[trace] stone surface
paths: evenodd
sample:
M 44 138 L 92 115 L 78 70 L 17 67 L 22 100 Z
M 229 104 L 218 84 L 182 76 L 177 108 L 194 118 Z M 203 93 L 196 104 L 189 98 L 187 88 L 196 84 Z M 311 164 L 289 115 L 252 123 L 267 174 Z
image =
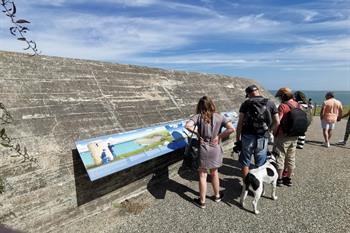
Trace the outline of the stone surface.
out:
M 113 211 L 113 204 L 145 189 L 154 176 L 165 169 L 170 174 L 179 167 L 181 151 L 166 155 L 91 183 L 75 148 L 74 141 L 126 131 L 155 124 L 189 117 L 193 113 L 198 100 L 202 95 L 210 95 L 215 101 L 219 111 L 237 110 L 244 97 L 244 88 L 255 81 L 243 78 L 173 71 L 128 65 L 115 64 L 92 61 L 42 56 L 34 57 L 18 53 L 0 52 L 0 95 L 1 101 L 13 118 L 12 124 L 2 124 L 13 143 L 19 143 L 22 149 L 26 147 L 30 156 L 37 159 L 37 163 L 23 162 L 17 157 L 11 157 L 15 152 L 0 146 L 0 175 L 5 185 L 5 192 L 0 195 L 0 224 L 31 232 L 47 232 L 81 222 L 92 216 L 96 216 L 107 211 Z M 264 95 L 269 96 L 268 92 L 261 88 Z

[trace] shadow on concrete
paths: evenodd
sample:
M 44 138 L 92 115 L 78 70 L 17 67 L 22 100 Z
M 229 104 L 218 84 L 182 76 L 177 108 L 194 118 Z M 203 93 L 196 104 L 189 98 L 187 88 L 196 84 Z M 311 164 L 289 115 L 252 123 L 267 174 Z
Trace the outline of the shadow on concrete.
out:
M 238 161 L 231 158 L 223 158 L 223 166 L 219 168 L 218 172 L 224 175 L 231 176 L 236 176 L 240 177 L 241 175 L 241 170 L 240 165 Z
M 334 144 L 334 146 L 345 149 L 350 149 L 350 147 L 345 145 L 340 145 Z M 333 145 L 332 143 L 331 145 Z
M 220 179 L 220 185 L 223 189 L 222 193 L 223 191 L 224 196 L 222 200 L 222 202 L 228 205 L 229 206 L 235 205 L 240 207 L 239 202 L 238 203 L 235 199 L 240 196 L 241 191 L 242 187 L 240 183 L 240 178 L 222 178 L 224 179 Z
M 187 167 L 183 164 L 184 165 L 180 167 L 178 171 L 179 176 L 184 179 L 190 181 L 197 181 L 198 183 L 199 179 L 198 172 L 199 171 L 193 170 Z
M 190 188 L 171 179 L 169 179 L 169 173 L 168 168 L 164 168 L 162 169 L 158 169 L 154 174 L 151 180 L 148 184 L 147 186 L 147 190 L 157 199 L 164 199 L 166 195 L 167 191 L 172 192 L 177 194 L 185 200 L 192 203 L 194 199 L 187 194 L 191 192 L 191 196 L 197 196 L 200 194 L 199 193 Z
M 169 172 L 168 167 L 163 167 L 165 168 L 155 170 L 152 178 L 147 185 L 147 190 L 157 199 L 164 199 L 167 192 L 173 192 L 177 194 L 185 200 L 192 203 L 193 201 L 193 196 L 199 196 L 199 193 L 188 187 L 169 178 Z M 230 177 L 220 178 L 220 186 L 224 195 L 222 202 L 230 206 L 235 205 L 240 207 L 240 203 L 235 200 L 240 196 L 241 188 L 242 188 L 241 184 L 240 179 L 241 172 L 239 162 L 231 158 L 223 158 L 223 166 L 219 168 L 219 173 L 220 173 L 226 176 L 232 176 Z M 198 182 L 199 180 L 197 172 L 185 167 L 186 166 L 181 166 L 178 171 L 179 176 L 185 180 Z M 209 173 L 207 179 L 208 185 L 211 185 L 211 177 Z
M 324 142 L 323 141 L 309 140 L 305 140 L 305 144 L 314 145 L 318 146 L 322 146 L 322 145 Z
M 178 150 L 158 157 L 121 171 L 115 173 L 94 181 L 90 181 L 86 170 L 77 150 L 75 148 L 72 152 L 76 192 L 77 202 L 78 206 L 82 205 L 98 198 L 115 190 L 119 189 L 159 171 L 161 169 L 168 169 L 168 166 L 182 160 L 183 150 Z M 120 197 L 127 195 L 135 189 L 139 186 L 146 185 L 145 180 L 144 184 L 134 185 L 135 186 L 120 192 Z
M 323 141 L 307 140 L 306 139 L 305 143 L 310 145 L 319 146 L 323 147 L 323 143 L 325 143 Z M 343 145 L 337 145 L 336 143 L 332 143 L 329 145 L 333 146 L 346 149 L 350 149 L 350 148 Z
M 0 232 L 3 233 L 24 233 L 21 231 L 15 230 L 7 227 L 1 224 L 0 225 Z
M 230 158 L 224 158 L 223 161 L 223 166 L 219 169 L 219 173 L 220 173 L 226 176 L 231 176 L 220 179 L 220 185 L 224 190 L 224 197 L 222 200 L 224 203 L 230 206 L 235 205 L 239 207 L 240 207 L 240 203 L 235 200 L 236 199 L 240 196 L 242 187 L 241 184 L 241 171 L 239 162 L 237 160 Z

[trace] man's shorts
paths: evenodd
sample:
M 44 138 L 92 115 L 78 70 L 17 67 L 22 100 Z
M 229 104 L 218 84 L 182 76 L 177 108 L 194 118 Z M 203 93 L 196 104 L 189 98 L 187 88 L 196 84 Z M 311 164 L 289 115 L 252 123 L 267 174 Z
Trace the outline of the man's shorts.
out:
M 335 123 L 331 123 L 324 121 L 326 120 L 321 120 L 321 123 L 322 129 L 334 129 L 335 127 Z
M 268 142 L 268 138 L 261 136 L 246 134 L 242 134 L 241 138 L 242 142 L 242 149 L 239 156 L 239 161 L 242 167 L 250 167 L 252 157 L 254 157 L 254 167 L 259 167 L 263 165 L 266 161 L 267 153 Z

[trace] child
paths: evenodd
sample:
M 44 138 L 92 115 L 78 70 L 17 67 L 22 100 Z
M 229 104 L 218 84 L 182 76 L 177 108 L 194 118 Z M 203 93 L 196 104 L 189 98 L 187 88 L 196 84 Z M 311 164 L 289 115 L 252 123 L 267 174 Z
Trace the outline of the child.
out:
M 337 145 L 341 145 L 345 146 L 349 137 L 350 131 L 350 108 L 349 111 L 341 117 L 344 118 L 348 116 L 349 117 L 347 121 L 346 131 L 345 132 L 343 141 L 338 142 Z

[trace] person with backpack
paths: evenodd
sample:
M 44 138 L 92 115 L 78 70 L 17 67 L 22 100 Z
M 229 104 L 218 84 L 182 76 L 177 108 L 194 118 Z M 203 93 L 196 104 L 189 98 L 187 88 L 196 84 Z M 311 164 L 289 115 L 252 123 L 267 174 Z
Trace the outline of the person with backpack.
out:
M 327 92 L 325 96 L 325 100 L 321 108 L 320 116 L 324 139 L 325 141 L 323 145 L 324 146 L 328 148 L 330 147 L 330 139 L 332 135 L 332 131 L 335 127 L 336 122 L 341 120 L 342 114 L 342 105 L 340 101 L 334 98 L 334 93 L 332 92 Z
M 185 124 L 185 128 L 191 132 L 196 134 L 199 141 L 199 146 L 198 150 L 199 156 L 199 166 L 198 170 L 199 180 L 199 198 L 194 198 L 194 203 L 199 207 L 203 209 L 206 207 L 205 202 L 206 202 L 207 184 L 207 176 L 208 170 L 210 171 L 211 181 L 214 193 L 213 200 L 220 203 L 222 196 L 219 189 L 220 188 L 219 179 L 218 168 L 222 166 L 223 156 L 223 150 L 221 146 L 221 140 L 227 137 L 235 131 L 231 120 L 216 112 L 216 108 L 212 99 L 207 96 L 203 96 L 199 101 L 197 105 L 196 112 Z M 221 130 L 224 127 L 225 129 L 222 133 Z
M 254 156 L 254 163 L 255 167 L 260 167 L 266 162 L 267 156 L 268 143 L 270 135 L 270 131 L 275 129 L 279 123 L 278 113 L 277 108 L 274 102 L 260 95 L 259 88 L 255 85 L 250 85 L 245 90 L 247 100 L 241 104 L 239 111 L 239 116 L 236 133 L 236 142 L 235 151 L 239 152 L 239 161 L 241 165 L 241 170 L 243 179 L 248 175 L 252 156 Z
M 310 104 L 309 100 L 308 102 L 304 93 L 300 91 L 296 91 L 295 93 L 294 91 L 294 97 L 295 101 L 297 101 L 302 110 L 307 114 L 308 122 L 308 126 L 311 124 L 312 120 L 312 108 L 313 108 L 312 104 Z M 306 136 L 299 136 L 297 142 L 297 149 L 303 149 L 305 144 Z
M 277 185 L 280 186 L 283 184 L 287 186 L 292 186 L 292 182 L 291 177 L 294 171 L 295 167 L 295 156 L 296 152 L 297 140 L 298 136 L 304 136 L 308 126 L 308 122 L 306 114 L 303 110 L 301 110 L 299 105 L 293 98 L 293 94 L 291 89 L 285 87 L 278 90 L 275 96 L 280 99 L 281 103 L 278 108 L 278 112 L 280 123 L 279 127 L 275 133 L 275 137 L 274 152 L 276 154 L 277 164 L 277 168 L 279 177 L 277 181 Z M 283 172 L 286 168 L 287 171 L 286 176 L 283 176 Z

